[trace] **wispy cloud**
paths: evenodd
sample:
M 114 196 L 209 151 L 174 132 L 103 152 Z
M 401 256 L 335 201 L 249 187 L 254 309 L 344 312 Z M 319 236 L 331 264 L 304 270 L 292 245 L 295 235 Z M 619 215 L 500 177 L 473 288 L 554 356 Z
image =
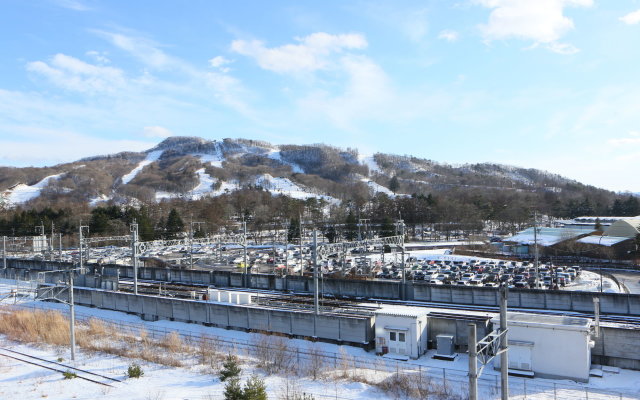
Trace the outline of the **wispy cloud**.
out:
M 458 40 L 459 39 L 459 35 L 457 31 L 446 29 L 448 30 L 443 30 L 439 32 L 438 37 L 438 39 L 445 40 L 449 42 L 454 42 Z
M 90 64 L 76 58 L 62 54 L 56 54 L 47 62 L 41 61 L 29 62 L 27 65 L 27 70 L 45 78 L 58 87 L 68 90 L 87 93 L 113 93 L 124 85 L 125 81 L 124 72 L 117 68 Z
M 77 11 L 87 11 L 91 10 L 91 6 L 90 8 L 85 2 L 78 0 L 51 0 L 53 3 L 61 7 L 72 10 Z

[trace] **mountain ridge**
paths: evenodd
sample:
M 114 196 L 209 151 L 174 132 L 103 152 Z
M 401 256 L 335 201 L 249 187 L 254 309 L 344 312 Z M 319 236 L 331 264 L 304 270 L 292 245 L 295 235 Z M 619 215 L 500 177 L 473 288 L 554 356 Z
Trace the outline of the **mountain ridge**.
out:
M 381 193 L 391 197 L 453 190 L 470 191 L 477 189 L 548 193 L 558 193 L 577 191 L 592 192 L 600 196 L 611 192 L 581 183 L 549 172 L 494 163 L 482 163 L 455 165 L 412 156 L 380 153 L 362 156 L 357 149 L 346 149 L 324 144 L 299 145 L 293 144 L 277 145 L 262 141 L 247 139 L 234 139 L 210 140 L 199 137 L 174 136 L 165 139 L 150 149 L 140 152 L 126 151 L 114 154 L 95 156 L 47 167 L 35 168 L 0 167 L 0 202 L 5 208 L 26 204 L 36 199 L 47 200 L 73 199 L 94 205 L 104 202 L 120 203 L 162 201 L 166 199 L 185 199 L 190 200 L 219 195 L 244 188 L 260 189 L 305 200 L 314 197 L 333 203 L 374 196 Z

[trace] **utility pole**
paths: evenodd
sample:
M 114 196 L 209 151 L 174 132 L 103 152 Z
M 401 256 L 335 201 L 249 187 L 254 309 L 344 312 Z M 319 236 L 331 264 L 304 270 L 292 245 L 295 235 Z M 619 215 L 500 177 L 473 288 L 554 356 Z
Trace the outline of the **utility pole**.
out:
M 406 300 L 406 281 L 405 258 L 405 251 L 404 238 L 405 226 L 403 220 L 399 220 L 398 223 L 400 229 L 401 241 L 401 254 L 402 260 L 401 258 L 402 276 L 402 291 L 401 296 L 402 300 Z
M 62 233 L 59 233 L 59 262 L 62 262 Z
M 204 224 L 204 222 L 195 222 L 191 220 L 190 225 L 190 269 L 193 269 L 193 247 L 194 231 L 193 227 L 194 225 L 198 226 L 202 224 Z
M 316 315 L 319 315 L 319 285 L 318 278 L 319 272 L 318 274 L 319 267 L 318 263 L 317 240 L 317 232 L 314 228 L 313 233 L 313 254 L 314 276 L 314 311 Z
M 54 255 L 53 257 L 54 251 L 54 241 L 53 243 L 54 237 L 54 224 L 52 220 L 51 225 L 51 232 L 49 249 L 50 255 L 50 260 L 53 261 Z
M 244 214 L 243 217 L 242 223 L 243 229 L 243 260 L 245 284 L 244 285 L 245 287 L 249 287 L 249 281 L 250 279 L 248 275 L 248 267 L 247 262 L 248 264 L 247 247 L 247 239 L 246 222 L 244 219 Z
M 69 296 L 70 318 L 70 334 L 71 360 L 75 362 L 75 346 L 76 342 L 75 337 L 75 318 L 74 295 L 74 285 L 73 276 L 75 272 L 72 268 L 69 272 Z
M 501 400 L 508 400 L 509 395 L 508 378 L 508 341 L 507 318 L 507 311 L 508 287 L 505 282 L 500 288 L 500 333 L 502 333 L 500 341 L 501 385 Z
M 137 255 L 138 247 L 138 225 L 135 219 L 134 219 L 130 227 L 131 236 L 132 242 L 131 246 L 132 256 L 132 261 L 134 272 L 134 294 L 137 295 L 138 293 L 138 253 Z
M 6 248 L 6 236 L 3 236 L 3 269 L 7 270 L 7 265 Z
M 302 214 L 299 214 L 299 233 L 300 237 L 299 240 L 300 266 L 300 276 L 303 276 L 304 272 L 303 263 L 303 229 L 302 218 Z
M 535 274 L 535 288 L 538 289 L 539 287 L 539 259 L 538 246 L 537 233 L 538 229 L 537 224 L 537 210 L 534 210 L 534 244 L 535 258 L 534 262 Z
M 82 221 L 80 221 L 79 230 L 79 263 L 80 273 L 84 273 L 83 254 L 83 244 L 84 240 L 83 235 L 83 231 L 85 228 L 88 232 L 88 226 L 84 226 L 82 225 Z
M 500 356 L 501 388 L 501 400 L 508 400 L 508 343 L 507 312 L 507 287 L 504 283 L 500 288 L 500 325 L 499 329 L 495 329 L 478 342 L 477 337 L 476 326 L 473 322 L 468 325 L 469 329 L 468 343 L 469 361 L 469 399 L 473 400 L 477 400 L 478 396 L 477 390 L 478 390 L 477 382 L 479 377 L 484 369 L 495 357 Z M 478 361 L 483 365 L 478 370 Z
M 41 236 L 38 248 L 40 248 L 43 256 L 43 260 L 46 253 L 47 247 L 47 243 L 45 234 L 44 225 L 42 221 L 40 225 L 35 227 L 37 232 L 38 231 L 39 231 Z
M 478 400 L 477 393 L 477 381 L 478 377 L 477 370 L 477 348 L 476 327 L 475 323 L 468 323 L 468 336 L 469 368 L 469 373 L 468 377 L 469 381 L 469 400 Z

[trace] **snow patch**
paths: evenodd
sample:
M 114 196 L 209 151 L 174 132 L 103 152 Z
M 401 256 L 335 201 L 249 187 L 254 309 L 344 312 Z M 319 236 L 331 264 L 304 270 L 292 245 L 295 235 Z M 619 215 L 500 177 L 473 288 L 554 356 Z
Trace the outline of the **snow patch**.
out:
M 130 172 L 122 177 L 122 184 L 128 184 L 132 180 L 133 180 L 138 173 L 141 172 L 144 167 L 158 160 L 164 151 L 159 150 L 148 153 L 147 157 L 142 161 Z
M 339 202 L 338 200 L 330 196 L 314 194 L 307 188 L 305 188 L 293 182 L 287 178 L 280 177 L 276 178 L 268 174 L 264 174 L 256 179 L 256 184 L 261 186 L 273 194 L 279 194 L 286 195 L 293 198 L 304 200 L 311 198 L 319 198 L 335 204 Z
M 42 190 L 53 180 L 58 180 L 64 173 L 52 175 L 46 177 L 34 185 L 18 184 L 4 194 L 7 203 L 11 205 L 25 203 L 39 196 Z
M 286 161 L 282 159 L 281 152 L 278 150 L 271 150 L 268 154 L 266 154 L 267 158 L 269 158 L 277 161 L 283 164 L 288 165 L 291 167 L 293 172 L 296 173 L 304 173 L 304 171 L 298 164 Z
M 365 177 L 364 177 L 360 180 L 365 183 L 366 183 L 374 194 L 381 193 L 387 194 L 390 197 L 396 197 L 396 196 L 392 191 L 385 187 L 377 183 L 376 182 Z
M 91 199 L 90 199 L 89 203 L 92 207 L 97 205 L 97 204 L 111 200 L 111 197 L 104 194 L 102 194 L 98 196 Z
M 362 164 L 367 166 L 368 167 L 370 172 L 379 173 L 383 173 L 376 161 L 375 162 L 374 156 L 370 156 L 360 155 L 358 157 L 358 161 Z

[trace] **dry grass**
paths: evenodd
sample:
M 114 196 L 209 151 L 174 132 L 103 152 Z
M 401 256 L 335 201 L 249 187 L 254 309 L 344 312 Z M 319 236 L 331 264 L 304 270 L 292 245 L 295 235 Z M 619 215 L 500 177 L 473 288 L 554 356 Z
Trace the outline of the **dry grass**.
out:
M 12 340 L 30 343 L 45 343 L 55 345 L 61 345 L 69 343 L 69 321 L 58 312 L 52 312 L 20 310 L 13 312 L 0 314 L 0 333 L 5 334 L 8 338 Z
M 413 374 L 395 373 L 385 379 L 373 385 L 393 399 L 415 399 L 419 400 L 423 399 L 442 400 L 462 400 L 462 397 L 453 393 L 444 386 L 434 383 L 428 377 L 416 376 Z

